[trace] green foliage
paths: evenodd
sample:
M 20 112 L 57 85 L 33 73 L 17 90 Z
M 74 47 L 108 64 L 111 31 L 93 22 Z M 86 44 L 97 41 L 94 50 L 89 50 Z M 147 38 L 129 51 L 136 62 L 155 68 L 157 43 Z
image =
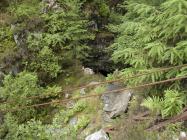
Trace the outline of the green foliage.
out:
M 32 120 L 28 122 L 27 122 L 26 126 L 25 124 L 19 125 L 17 132 L 17 138 L 15 139 L 21 139 L 19 140 L 24 139 L 47 139 L 48 135 L 46 135 L 45 128 L 46 127 L 43 127 L 41 122 L 40 121 L 36 121 Z
M 68 1 L 70 0 L 59 0 L 55 2 L 59 5 L 59 10 L 50 10 L 43 14 L 41 8 L 45 8 L 48 4 L 44 5 L 37 0 L 29 1 L 31 0 L 21 0 L 17 1 L 11 1 L 6 14 L 10 13 L 14 20 L 10 22 L 15 26 L 14 31 L 10 31 L 10 24 L 7 28 L 2 26 L 2 32 L 0 32 L 2 38 L 0 51 L 2 50 L 5 56 L 5 50 L 9 51 L 11 49 L 4 49 L 7 48 L 12 48 L 16 46 L 13 37 L 13 32 L 15 33 L 24 40 L 25 40 L 28 35 L 27 41 L 19 47 L 24 48 L 24 52 L 29 53 L 21 58 L 24 65 L 28 71 L 35 72 L 39 75 L 40 80 L 56 78 L 58 73 L 63 72 L 63 64 L 77 62 L 77 60 L 81 60 L 87 57 L 89 48 L 87 44 L 90 40 L 94 39 L 94 35 L 88 32 L 88 21 L 82 13 L 81 8 L 84 1 L 76 0 Z M 23 32 L 26 32 L 25 36 L 21 36 Z M 20 49 L 18 47 L 18 52 Z
M 7 75 L 4 80 L 3 82 L 3 86 L 1 87 L 0 88 L 1 93 L 0 98 L 10 103 L 0 104 L 1 109 L 5 110 L 11 110 L 18 109 L 21 107 L 22 107 L 33 104 L 38 102 L 40 100 L 32 99 L 25 99 L 31 96 L 39 96 L 37 95 L 43 96 L 41 95 L 45 96 L 50 90 L 51 94 L 50 96 L 53 96 L 62 89 L 58 88 L 60 87 L 52 87 L 44 88 L 39 86 L 38 83 L 38 79 L 35 73 L 21 72 L 15 77 L 14 77 L 11 75 Z M 14 113 L 20 121 L 24 121 L 26 119 L 30 118 L 35 115 L 36 111 L 34 108 L 28 108 L 23 110 L 21 109 Z
M 13 39 L 13 34 L 10 28 L 11 27 L 6 26 L 2 26 L 1 28 L 0 26 L 0 62 L 4 59 L 2 58 L 6 58 L 4 57 L 11 55 L 9 56 L 14 56 L 11 54 L 15 54 L 16 50 L 15 52 L 15 47 L 16 45 Z
M 185 46 L 186 34 L 187 34 L 185 29 L 186 27 L 185 13 L 187 13 L 186 6 L 186 1 L 174 0 L 159 1 L 156 3 L 153 1 L 131 0 L 126 1 L 128 2 L 123 2 L 128 11 L 121 19 L 121 23 L 116 27 L 116 25 L 110 26 L 111 30 L 118 29 L 113 31 L 118 32 L 118 36 L 115 41 L 110 47 L 114 50 L 113 53 L 112 58 L 115 62 L 119 62 L 131 65 L 133 70 L 137 70 L 141 69 L 143 70 L 148 68 L 165 66 L 182 64 L 186 62 L 186 50 Z M 166 77 L 165 72 L 158 77 L 162 78 Z M 171 78 L 168 75 L 167 78 Z M 176 76 L 175 74 L 171 76 Z
M 0 29 L 0 38 L 1 42 L 0 46 L 2 47 L 3 46 L 7 47 L 8 46 L 14 46 L 12 45 L 7 45 L 10 44 L 5 42 L 9 42 L 12 41 L 13 37 L 13 34 L 10 28 L 11 27 L 6 26 L 2 26 Z
M 49 42 L 48 45 L 57 46 L 63 47 L 67 49 L 77 49 L 73 51 L 75 51 L 75 53 L 80 53 L 79 51 L 77 52 L 76 50 L 80 50 L 81 51 L 85 49 L 83 46 L 85 46 L 84 43 L 87 39 L 89 39 L 93 38 L 93 35 L 87 32 L 86 26 L 87 26 L 88 21 L 81 17 L 80 9 L 81 5 L 81 2 L 78 0 L 74 0 L 72 1 L 63 1 L 63 5 L 67 6 L 68 8 L 69 9 L 63 8 L 62 11 L 46 14 L 48 15 L 43 15 L 43 17 L 46 23 L 45 27 L 46 27 L 48 32 L 47 36 L 49 36 L 49 37 L 45 40 Z M 54 36 L 53 39 L 51 40 L 50 37 L 51 37 Z M 83 49 L 79 49 L 82 47 L 83 47 Z M 58 39 L 56 42 L 55 39 Z M 53 40 L 54 40 L 53 42 L 51 41 Z
M 125 0 L 120 7 L 109 7 L 109 5 L 116 1 L 98 0 L 56 0 L 59 8 L 55 9 L 48 9 L 46 13 L 42 13 L 41 4 L 39 0 L 13 0 L 12 2 L 3 0 L 0 4 L 5 3 L 9 6 L 7 10 L 7 15 L 10 13 L 14 20 L 15 30 L 11 30 L 8 22 L 4 25 L 0 27 L 0 61 L 6 56 L 12 57 L 16 50 L 21 52 L 21 60 L 23 63 L 23 69 L 31 72 L 24 71 L 15 76 L 10 75 L 6 76 L 0 89 L 0 99 L 11 103 L 0 104 L 1 110 L 12 110 L 26 106 L 44 102 L 53 98 L 58 97 L 61 88 L 57 86 L 49 87 L 50 86 L 43 87 L 37 84 L 44 79 L 49 83 L 52 78 L 56 78 L 62 71 L 66 74 L 70 73 L 67 67 L 77 63 L 78 60 L 84 60 L 88 55 L 90 50 L 88 46 L 95 37 L 89 29 L 89 20 L 92 20 L 100 26 L 109 22 L 114 23 L 108 27 L 117 37 L 109 49 L 113 51 L 112 58 L 114 62 L 130 67 L 123 70 L 117 71 L 113 75 L 109 75 L 108 79 L 124 78 L 136 74 L 140 74 L 148 72 L 154 73 L 125 81 L 126 86 L 137 85 L 141 83 L 153 82 L 169 78 L 183 76 L 187 75 L 187 68 L 185 67 L 178 70 L 171 70 L 168 72 L 153 72 L 157 67 L 165 67 L 187 63 L 187 20 L 186 16 L 187 12 L 187 4 L 186 0 Z M 99 102 L 96 98 L 92 100 L 80 100 L 70 109 L 63 109 L 55 115 L 51 124 L 43 124 L 39 118 L 43 112 L 40 108 L 35 108 L 21 109 L 16 112 L 5 115 L 5 123 L 0 127 L 0 139 L 11 139 L 15 140 L 32 139 L 68 139 L 76 139 L 78 132 L 86 127 L 90 121 L 90 116 L 97 112 L 100 106 Z M 157 113 L 161 114 L 163 118 L 179 114 L 186 103 L 186 96 L 178 91 L 185 90 L 184 83 L 178 81 L 170 84 L 151 88 L 152 95 L 145 100 L 142 105 Z M 23 31 L 27 32 L 28 38 L 24 45 L 17 47 L 13 38 L 13 32 L 21 36 Z M 149 137 L 146 133 L 135 129 L 137 135 L 134 135 L 134 131 L 130 133 L 132 139 L 145 139 Z M 75 116 L 78 118 L 78 123 L 74 126 L 70 126 L 68 122 Z M 98 87 L 92 91 L 99 94 L 105 91 L 103 87 Z M 42 97 L 39 99 L 26 99 L 24 98 L 38 95 Z M 75 80 L 70 78 L 63 80 L 69 85 Z M 164 96 L 158 96 L 154 93 L 161 93 L 166 89 L 175 89 L 173 90 L 166 90 Z M 172 130 L 178 131 L 178 127 L 172 126 Z M 98 37 L 104 38 L 108 35 L 102 34 Z M 123 138 L 129 139 L 129 135 Z M 156 139 L 159 137 L 152 136 Z M 56 107 L 55 103 L 52 107 Z M 44 112 L 48 112 L 48 108 Z
M 54 85 L 56 86 L 49 86 L 45 89 L 45 93 L 43 93 L 43 94 L 45 98 L 50 97 L 58 96 L 62 89 L 61 87 Z
M 75 115 L 75 114 L 84 110 L 87 106 L 87 102 L 85 101 L 80 100 L 80 101 L 77 102 L 72 109 L 64 110 L 60 111 L 60 113 L 56 115 L 55 119 L 53 120 L 55 124 L 56 123 L 62 123 L 62 121 L 65 125 L 69 120 L 69 119 Z
M 76 132 L 81 129 L 85 128 L 89 123 L 90 121 L 89 117 L 83 116 L 80 118 L 79 118 L 78 122 L 74 127 L 74 128 Z
M 186 38 L 177 38 L 178 34 L 185 34 L 185 31 L 181 29 L 183 26 L 183 22 L 177 22 L 180 21 L 175 19 L 176 25 L 171 25 L 175 23 L 169 20 L 173 17 L 179 16 L 177 15 L 185 12 L 185 2 L 180 2 L 180 0 L 175 0 L 175 4 L 169 4 L 173 1 L 168 1 L 162 4 L 159 8 L 153 5 L 150 5 L 144 2 L 142 4 L 134 2 L 128 2 L 127 6 L 128 12 L 123 18 L 125 19 L 121 24 L 118 29 L 119 33 L 119 36 L 116 41 L 112 46 L 115 50 L 113 54 L 113 59 L 116 61 L 123 61 L 128 64 L 130 64 L 136 68 L 139 67 L 149 67 L 155 65 L 155 63 L 160 65 L 164 63 L 177 64 L 183 63 L 186 58 L 182 58 L 177 54 L 184 53 L 180 50 L 176 49 L 176 41 L 179 42 L 184 40 Z M 180 29 L 176 29 L 178 32 L 174 31 L 174 27 L 180 27 Z M 179 12 L 179 7 L 181 8 L 181 12 Z
M 61 123 L 55 121 L 51 124 L 43 124 L 39 121 L 33 119 L 23 124 L 19 124 L 10 114 L 7 114 L 5 118 L 5 122 L 3 126 L 4 130 L 4 132 L 3 134 L 1 130 L 0 133 L 0 138 L 2 138 L 6 140 L 12 139 L 13 140 L 17 140 L 30 139 L 28 140 L 38 139 L 43 140 L 41 139 L 50 140 L 55 139 L 59 140 L 62 139 L 64 140 L 74 139 L 78 138 L 76 137 L 79 130 L 85 128 L 88 124 L 90 122 L 89 118 L 85 116 L 81 116 L 78 120 L 77 124 L 74 126 L 68 126 L 64 127 Z M 60 115 L 57 117 L 61 117 Z M 0 128 L 2 129 L 2 125 Z
M 15 4 L 15 2 L 12 2 L 9 8 L 9 10 L 12 14 L 13 15 L 14 15 L 16 19 L 23 20 L 30 18 L 34 15 L 37 15 L 39 12 L 39 1 L 37 0 L 33 0 L 32 2 L 30 1 L 23 1 L 25 2 Z
M 182 110 L 184 105 L 186 105 L 186 96 L 184 94 L 174 90 L 166 90 L 164 95 L 164 99 L 162 99 L 158 97 L 152 96 L 154 97 L 149 97 L 143 101 L 142 106 L 144 106 L 150 109 L 151 110 L 161 114 L 163 118 L 170 116 L 173 116 L 178 114 L 181 113 Z
M 58 63 L 58 57 L 55 56 L 55 55 L 50 48 L 46 47 L 42 48 L 41 50 L 38 54 L 35 59 L 35 61 L 32 61 L 30 65 L 29 64 L 29 69 L 30 69 L 37 72 L 41 72 L 41 73 L 43 72 L 52 77 L 57 77 L 57 74 L 60 72 L 61 68 Z
M 16 119 L 10 114 L 6 114 L 5 119 L 4 125 L 3 125 L 0 127 L 1 129 L 2 130 L 0 134 L 0 138 L 3 138 L 4 136 L 4 139 L 9 139 L 14 138 L 15 135 L 18 129 L 18 123 Z
M 61 9 L 54 12 L 55 11 L 50 11 L 45 14 L 42 14 L 40 17 L 45 24 L 42 28 L 42 32 L 34 32 L 29 34 L 27 42 L 28 44 L 28 48 L 33 55 L 33 57 L 27 60 L 28 66 L 32 71 L 43 72 L 52 77 L 56 77 L 58 73 L 62 71 L 61 66 L 65 63 L 71 63 L 67 60 L 73 60 L 73 62 L 77 62 L 77 60 L 81 60 L 85 58 L 88 54 L 89 49 L 87 45 L 88 41 L 94 38 L 93 34 L 89 33 L 87 29 L 88 22 L 82 15 L 80 10 L 82 4 L 79 0 L 75 0 L 71 1 L 68 0 L 64 1 L 57 1 Z
M 179 132 L 180 132 L 184 130 L 184 126 L 182 122 L 178 122 L 173 124 L 172 123 L 167 126 L 166 127 L 164 132 L 163 130 L 162 137 L 166 139 L 167 138 L 171 136 L 172 135 L 174 139 L 174 137 L 177 138 L 179 137 Z
M 101 86 L 99 86 L 95 88 L 93 92 L 94 93 L 101 94 L 105 91 L 105 87 Z
M 51 124 L 43 124 L 41 123 L 43 122 L 32 119 L 21 124 L 17 121 L 13 115 L 9 114 L 6 115 L 4 124 L 0 127 L 0 138 L 7 139 L 19 140 L 26 139 L 44 139 L 48 140 L 55 139 L 62 139 L 67 140 L 71 139 L 75 139 L 78 137 L 76 137 L 80 129 L 82 129 L 86 127 L 90 121 L 90 118 L 87 116 L 83 116 L 85 115 L 78 116 L 78 121 L 76 125 L 72 126 L 68 124 L 66 124 L 69 120 L 71 118 L 79 112 L 83 111 L 87 106 L 87 105 L 86 101 L 81 101 L 81 100 L 77 102 L 73 108 L 66 111 L 63 110 L 59 112 L 55 115 Z
M 163 100 L 158 97 L 154 96 L 153 97 L 149 97 L 143 101 L 144 102 L 140 105 L 147 107 L 145 108 L 149 108 L 152 112 L 153 111 L 157 113 L 160 113 L 160 111 L 162 108 Z
M 184 105 L 187 103 L 185 103 L 186 99 L 185 101 L 186 96 L 182 93 L 176 92 L 178 91 L 167 90 L 165 93 L 164 99 L 163 110 L 162 109 L 161 113 L 163 117 L 171 116 L 181 113 L 182 110 Z
M 29 121 L 24 124 L 18 124 L 18 123 L 9 113 L 5 118 L 5 124 L 4 122 L 5 131 L 9 133 L 3 135 L 5 136 L 1 138 L 8 140 L 21 140 L 26 139 L 30 140 L 37 139 L 43 140 L 42 139 L 48 140 L 55 139 L 62 139 L 64 136 L 65 135 L 64 132 L 60 126 L 60 125 L 53 124 L 51 125 L 44 125 L 39 121 L 33 120 Z
M 83 100 L 78 101 L 75 105 L 73 109 L 74 111 L 75 112 L 80 112 L 84 110 L 87 106 L 87 102 Z
M 17 8 L 13 9 L 12 8 L 12 13 L 15 13 L 17 17 L 28 17 L 33 14 L 36 14 L 36 9 L 35 8 L 25 4 L 21 4 L 23 5 L 19 5 Z
M 100 3 L 99 6 L 99 11 L 100 15 L 104 17 L 109 16 L 110 12 L 109 6 L 108 6 L 104 1 Z

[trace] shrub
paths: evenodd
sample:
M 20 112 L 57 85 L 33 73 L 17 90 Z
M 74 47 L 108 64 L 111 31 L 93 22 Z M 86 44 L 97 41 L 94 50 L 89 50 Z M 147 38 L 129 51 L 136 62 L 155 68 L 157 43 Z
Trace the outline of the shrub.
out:
M 164 98 L 162 99 L 158 97 L 152 96 L 154 97 L 149 97 L 143 101 L 142 106 L 144 106 L 150 109 L 151 110 L 161 114 L 163 118 L 176 115 L 180 113 L 181 113 L 182 110 L 184 105 L 186 104 L 186 96 L 184 94 L 174 90 L 166 90 L 164 96 Z

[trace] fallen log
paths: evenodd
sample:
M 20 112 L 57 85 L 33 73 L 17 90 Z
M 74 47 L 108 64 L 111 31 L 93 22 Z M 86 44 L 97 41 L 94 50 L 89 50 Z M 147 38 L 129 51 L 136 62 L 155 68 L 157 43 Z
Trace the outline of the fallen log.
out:
M 187 120 L 187 108 L 185 108 L 183 113 L 181 113 L 181 114 L 171 118 L 165 121 L 159 123 L 147 129 L 148 131 L 152 131 L 159 130 L 164 127 L 170 123 L 174 123 L 183 121 Z

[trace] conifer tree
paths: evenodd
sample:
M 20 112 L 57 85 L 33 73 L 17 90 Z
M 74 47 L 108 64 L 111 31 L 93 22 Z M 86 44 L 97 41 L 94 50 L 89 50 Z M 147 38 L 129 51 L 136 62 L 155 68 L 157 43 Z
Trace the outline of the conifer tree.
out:
M 167 71 L 158 72 L 154 72 L 155 68 L 164 67 L 174 66 L 183 64 L 187 64 L 187 16 L 186 18 L 187 10 L 187 0 L 162 0 L 158 1 L 138 0 L 128 0 L 123 2 L 123 6 L 128 10 L 126 14 L 122 16 L 120 25 L 114 25 L 110 26 L 111 31 L 118 33 L 118 35 L 111 47 L 113 51 L 112 59 L 116 62 L 120 62 L 131 66 L 125 69 L 120 72 L 120 76 L 131 76 L 138 73 L 153 72 L 153 74 L 146 75 L 127 81 L 127 85 L 135 85 L 145 83 L 153 82 L 161 80 L 166 79 L 187 75 L 187 68 L 185 67 L 178 69 L 174 69 Z M 183 100 L 183 101 L 177 97 L 173 96 L 171 101 L 171 96 L 164 96 L 164 94 L 169 93 L 166 95 L 174 94 L 186 90 L 186 88 L 183 81 L 176 81 L 168 84 L 158 85 L 151 88 L 144 92 L 149 93 L 153 97 L 149 97 L 145 100 L 145 104 L 149 106 L 150 109 L 161 105 L 161 102 L 158 102 L 158 99 L 167 98 L 164 100 L 169 101 L 162 103 L 166 110 L 164 116 L 171 116 L 181 112 L 183 106 L 185 106 L 187 102 Z M 174 104 L 173 100 L 174 101 L 181 103 L 180 109 L 176 109 L 172 104 Z M 171 92 L 167 93 L 167 89 L 171 89 Z M 183 96 L 187 97 L 183 92 Z
M 134 72 L 137 70 L 147 71 L 147 69 L 151 69 L 155 67 L 165 67 L 173 65 L 178 65 L 183 64 L 187 62 L 187 50 L 186 41 L 187 37 L 186 26 L 187 21 L 186 18 L 187 8 L 186 10 L 187 1 L 183 0 L 175 0 L 157 1 L 155 4 L 155 1 L 130 0 L 123 3 L 125 4 L 128 12 L 121 18 L 121 24 L 117 26 L 111 26 L 111 30 L 119 34 L 115 41 L 112 45 L 113 51 L 112 59 L 116 62 L 122 62 L 131 65 L 132 68 L 126 69 L 125 73 Z M 141 78 L 142 80 L 138 79 L 140 84 L 143 81 L 151 81 L 160 80 L 164 78 L 168 78 L 175 77 L 181 75 L 181 70 L 184 75 L 186 69 L 182 69 L 178 71 L 176 70 L 159 74 L 155 74 Z

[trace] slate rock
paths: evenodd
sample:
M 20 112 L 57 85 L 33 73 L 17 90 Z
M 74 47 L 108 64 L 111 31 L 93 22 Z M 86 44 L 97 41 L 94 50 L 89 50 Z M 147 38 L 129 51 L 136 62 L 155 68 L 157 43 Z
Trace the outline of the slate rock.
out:
M 102 98 L 104 105 L 103 109 L 109 117 L 110 118 L 114 118 L 122 114 L 127 110 L 128 104 L 132 95 L 132 93 L 133 92 L 125 90 L 127 91 L 116 92 L 114 93 L 107 93 L 102 96 Z M 107 91 L 116 90 L 122 88 L 123 88 L 123 87 L 117 84 L 110 84 L 109 86 L 108 84 Z

